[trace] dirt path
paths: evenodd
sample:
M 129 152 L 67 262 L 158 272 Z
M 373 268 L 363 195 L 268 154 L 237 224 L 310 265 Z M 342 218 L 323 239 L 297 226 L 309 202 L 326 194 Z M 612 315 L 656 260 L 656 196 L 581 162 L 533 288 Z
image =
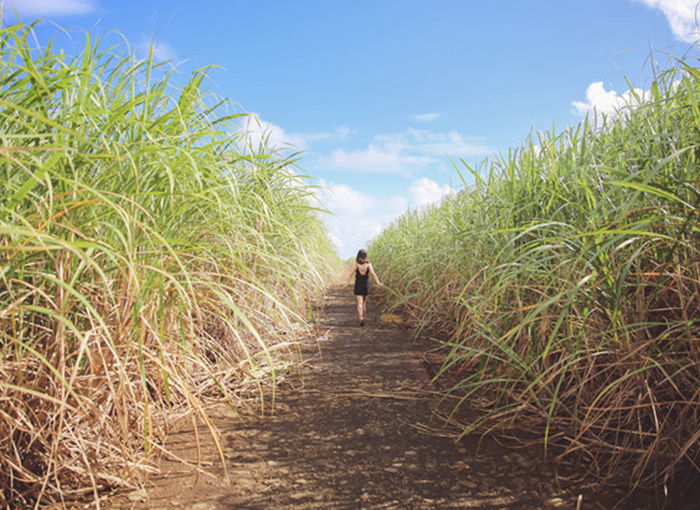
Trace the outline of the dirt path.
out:
M 319 340 L 304 345 L 305 367 L 298 389 L 278 392 L 276 414 L 262 418 L 222 412 L 216 417 L 228 466 L 228 478 L 224 474 L 212 444 L 205 446 L 203 468 L 198 473 L 177 463 L 164 462 L 163 474 L 152 478 L 146 491 L 138 491 L 110 502 L 108 508 L 158 509 L 187 508 L 198 510 L 249 509 L 519 509 L 577 508 L 579 493 L 582 497 L 581 510 L 608 508 L 613 492 L 601 497 L 585 493 L 585 488 L 561 488 L 553 472 L 533 454 L 505 449 L 491 441 L 468 438 L 458 444 L 440 433 L 425 433 L 426 429 L 440 426 L 431 413 L 438 399 L 425 366 L 426 343 L 408 343 L 408 331 L 393 323 L 379 320 L 374 314 L 371 301 L 367 327 L 358 327 L 351 290 L 332 288 L 326 299 Z M 173 435 L 169 444 L 191 460 L 195 455 L 191 434 Z M 648 508 L 628 501 L 617 509 Z

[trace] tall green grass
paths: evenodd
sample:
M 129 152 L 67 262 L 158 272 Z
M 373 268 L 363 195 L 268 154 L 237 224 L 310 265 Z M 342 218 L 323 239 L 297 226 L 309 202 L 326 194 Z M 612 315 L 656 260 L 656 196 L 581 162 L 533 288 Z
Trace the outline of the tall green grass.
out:
M 405 214 L 370 244 L 373 260 L 382 270 L 386 284 L 395 291 L 391 305 L 413 315 L 417 324 L 445 340 L 450 352 L 440 374 L 458 378 L 450 392 L 460 399 L 449 419 L 464 433 L 517 430 L 536 434 L 549 456 L 574 461 L 604 485 L 627 475 L 630 490 L 642 484 L 667 485 L 683 466 L 697 471 L 700 449 L 700 330 L 697 318 L 700 314 L 700 166 L 700 71 L 687 61 L 679 61 L 656 73 L 649 94 L 608 121 L 589 119 L 561 133 L 535 133 L 519 148 L 474 168 L 461 164 L 460 175 L 473 176 L 475 182 L 435 207 Z M 460 423 L 458 409 L 467 403 L 484 411 L 475 423 Z
M 337 260 L 317 213 L 313 185 L 293 160 L 263 146 L 247 147 L 238 126 L 242 115 L 229 113 L 236 107 L 206 91 L 207 68 L 194 72 L 179 87 L 170 68 L 149 58 L 139 60 L 121 45 L 110 47 L 89 37 L 77 58 L 33 45 L 32 26 L 17 24 L 0 31 L 0 356 L 0 506 L 44 506 L 94 494 L 96 499 L 103 488 L 137 484 L 143 474 L 152 470 L 171 416 L 189 413 L 213 427 L 205 409 L 209 402 L 234 401 L 254 391 L 267 411 L 271 407 L 281 362 L 295 352 L 295 339 L 307 330 L 311 299 L 318 296 Z

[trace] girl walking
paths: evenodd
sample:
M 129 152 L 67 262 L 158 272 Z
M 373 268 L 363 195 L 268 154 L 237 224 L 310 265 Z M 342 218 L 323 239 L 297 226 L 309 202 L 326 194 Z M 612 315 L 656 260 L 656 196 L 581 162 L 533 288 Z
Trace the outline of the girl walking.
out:
M 343 287 L 347 286 L 351 282 L 354 273 L 355 279 L 354 292 L 357 302 L 357 311 L 360 323 L 360 326 L 364 326 L 364 320 L 366 309 L 366 304 L 367 298 L 370 292 L 370 273 L 379 286 L 383 286 L 376 274 L 368 258 L 366 250 L 360 249 L 357 254 L 356 261 L 350 274 L 346 282 Z

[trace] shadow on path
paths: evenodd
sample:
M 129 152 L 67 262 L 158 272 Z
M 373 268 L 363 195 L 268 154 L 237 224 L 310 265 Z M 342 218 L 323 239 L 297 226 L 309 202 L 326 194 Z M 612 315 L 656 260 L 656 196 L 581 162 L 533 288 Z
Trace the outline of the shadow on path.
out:
M 382 321 L 373 314 L 375 301 L 369 303 L 367 327 L 358 327 L 352 291 L 334 286 L 326 297 L 318 338 L 303 346 L 305 361 L 298 390 L 279 390 L 275 414 L 263 417 L 222 413 L 217 417 L 228 467 L 228 478 L 223 476 L 214 448 L 204 449 L 207 471 L 197 475 L 175 463 L 167 464 L 162 475 L 151 480 L 152 486 L 144 493 L 132 494 L 128 504 L 111 508 L 191 508 L 197 510 L 241 509 L 513 509 L 577 508 L 578 494 L 560 488 L 553 473 L 535 457 L 505 449 L 492 442 L 469 437 L 457 444 L 445 435 L 423 432 L 438 425 L 431 415 L 438 399 L 422 360 L 428 344 L 408 341 L 409 332 L 399 325 Z M 609 508 L 583 493 L 581 510 Z M 192 449 L 190 436 L 180 436 L 182 450 Z

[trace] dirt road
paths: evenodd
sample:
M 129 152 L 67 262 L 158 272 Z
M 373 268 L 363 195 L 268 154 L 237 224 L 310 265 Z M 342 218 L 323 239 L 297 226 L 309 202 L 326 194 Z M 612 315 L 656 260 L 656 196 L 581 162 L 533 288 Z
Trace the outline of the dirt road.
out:
M 162 475 L 152 477 L 145 491 L 136 491 L 109 503 L 109 508 L 160 509 L 185 508 L 199 510 L 248 509 L 525 509 L 580 508 L 584 510 L 608 508 L 621 494 L 592 495 L 586 492 L 585 485 L 572 486 L 561 479 L 538 457 L 539 453 L 507 449 L 490 440 L 472 437 L 456 443 L 442 431 L 432 412 L 439 399 L 426 369 L 426 352 L 434 347 L 429 341 L 409 343 L 409 332 L 398 324 L 380 320 L 373 311 L 375 303 L 370 301 L 367 325 L 359 328 L 350 289 L 332 288 L 327 296 L 318 338 L 304 345 L 305 368 L 290 389 L 279 390 L 275 414 L 263 417 L 222 412 L 216 416 L 229 473 L 226 477 L 212 445 L 205 442 L 202 454 L 205 462 L 199 472 L 172 462 L 164 462 Z M 192 434 L 185 433 L 171 437 L 170 445 L 187 457 L 194 458 Z M 622 510 L 656 507 L 627 501 L 616 507 Z

